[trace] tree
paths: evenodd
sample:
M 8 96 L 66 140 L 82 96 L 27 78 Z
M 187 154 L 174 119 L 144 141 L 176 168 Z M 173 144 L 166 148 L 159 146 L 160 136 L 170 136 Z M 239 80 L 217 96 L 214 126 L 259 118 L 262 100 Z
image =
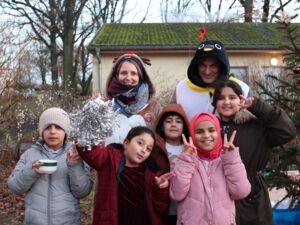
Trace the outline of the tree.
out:
M 76 71 L 78 61 L 74 60 L 74 50 L 78 46 L 82 46 L 82 39 L 84 39 L 84 46 L 90 40 L 86 34 L 92 34 L 105 21 L 116 22 L 121 21 L 125 13 L 125 8 L 127 0 L 65 0 L 61 1 L 55 0 L 44 1 L 40 0 L 26 0 L 22 1 L 16 0 L 2 0 L 0 4 L 7 14 L 19 19 L 15 23 L 22 29 L 27 31 L 28 35 L 35 40 L 39 41 L 44 44 L 50 53 L 51 68 L 53 89 L 54 93 L 58 88 L 59 84 L 58 61 L 59 56 L 62 56 L 63 84 L 65 93 L 70 93 L 74 94 L 76 88 L 78 71 Z M 90 11 L 94 13 L 89 14 Z
M 283 12 L 282 18 L 278 17 L 279 32 L 285 33 L 282 43 L 286 43 L 282 47 L 286 49 L 286 53 L 284 57 L 284 61 L 287 66 L 288 76 L 285 78 L 279 78 L 268 74 L 269 79 L 276 81 L 278 85 L 275 89 L 271 90 L 261 83 L 257 84 L 262 88 L 262 92 L 272 104 L 276 104 L 285 109 L 294 122 L 297 129 L 297 139 L 288 145 L 277 148 L 272 152 L 272 158 L 274 159 L 269 162 L 267 173 L 268 171 L 267 179 L 268 183 L 271 188 L 284 188 L 287 192 L 286 198 L 291 198 L 290 207 L 300 207 L 300 184 L 299 179 L 291 178 L 287 172 L 291 170 L 300 171 L 300 143 L 299 139 L 300 135 L 300 62 L 300 48 L 296 45 L 295 41 L 299 32 L 290 22 L 295 17 L 289 17 Z M 294 206 L 297 202 L 298 206 Z
M 160 2 L 160 8 L 163 22 L 169 22 L 173 20 L 182 20 L 182 18 L 186 15 L 189 10 L 193 5 L 193 0 L 177 0 L 176 2 L 168 0 L 164 0 Z

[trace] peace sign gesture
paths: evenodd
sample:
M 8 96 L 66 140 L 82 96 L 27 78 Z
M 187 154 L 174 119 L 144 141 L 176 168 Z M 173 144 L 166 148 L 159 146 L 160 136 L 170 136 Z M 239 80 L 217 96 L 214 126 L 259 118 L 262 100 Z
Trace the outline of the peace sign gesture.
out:
M 223 149 L 223 153 L 229 152 L 234 150 L 235 149 L 235 145 L 233 143 L 234 140 L 236 135 L 236 130 L 234 130 L 231 136 L 229 141 L 228 142 L 227 133 L 224 134 L 224 140 Z
M 184 142 L 184 148 L 182 152 L 186 154 L 189 154 L 193 156 L 197 156 L 197 151 L 195 146 L 194 145 L 191 137 L 189 137 L 189 142 L 187 142 L 187 141 L 184 134 L 182 134 L 183 144 Z
M 156 186 L 157 184 L 159 188 L 165 188 L 169 186 L 169 180 L 172 178 L 176 176 L 173 172 L 169 172 L 167 173 L 166 173 L 160 176 L 159 177 L 155 176 L 155 180 Z
M 250 107 L 251 107 L 252 104 L 254 100 L 254 98 L 252 97 L 245 98 L 243 95 L 240 95 L 241 100 L 242 100 L 240 104 L 239 104 L 241 108 L 245 108 L 246 109 Z

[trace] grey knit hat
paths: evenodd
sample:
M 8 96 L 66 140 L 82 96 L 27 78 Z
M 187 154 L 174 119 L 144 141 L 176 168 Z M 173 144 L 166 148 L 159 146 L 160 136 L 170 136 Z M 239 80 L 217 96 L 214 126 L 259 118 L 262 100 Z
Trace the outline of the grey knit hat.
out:
M 39 133 L 41 137 L 43 132 L 49 125 L 54 124 L 60 127 L 64 130 L 67 135 L 68 133 L 70 124 L 70 120 L 67 112 L 60 108 L 53 107 L 46 110 L 41 114 L 39 121 Z

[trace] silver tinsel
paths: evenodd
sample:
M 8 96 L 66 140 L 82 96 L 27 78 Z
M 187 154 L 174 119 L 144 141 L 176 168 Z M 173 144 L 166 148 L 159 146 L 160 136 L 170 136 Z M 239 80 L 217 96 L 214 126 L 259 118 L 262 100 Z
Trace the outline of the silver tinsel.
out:
M 70 126 L 70 139 L 77 142 L 78 147 L 84 147 L 90 150 L 91 146 L 100 144 L 104 143 L 106 138 L 112 134 L 113 127 L 116 126 L 116 120 L 114 119 L 118 114 L 113 108 L 113 102 L 109 101 L 103 102 L 100 98 L 96 98 L 96 99 L 88 101 L 81 110 L 70 114 L 71 125 Z

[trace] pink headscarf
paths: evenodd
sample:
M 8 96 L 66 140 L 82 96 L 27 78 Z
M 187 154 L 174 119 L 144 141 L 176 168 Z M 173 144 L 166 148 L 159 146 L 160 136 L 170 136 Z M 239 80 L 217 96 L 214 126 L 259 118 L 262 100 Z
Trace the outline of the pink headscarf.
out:
M 192 138 L 194 144 L 197 149 L 198 156 L 203 159 L 207 159 L 211 160 L 216 158 L 221 154 L 222 146 L 222 142 L 220 124 L 218 118 L 214 115 L 210 113 L 199 113 L 192 118 L 190 122 L 190 134 Z M 198 124 L 204 121 L 209 121 L 213 123 L 216 128 L 218 136 L 217 144 L 216 145 L 213 150 L 209 151 L 204 150 L 199 147 L 196 141 L 195 134 L 195 129 Z

